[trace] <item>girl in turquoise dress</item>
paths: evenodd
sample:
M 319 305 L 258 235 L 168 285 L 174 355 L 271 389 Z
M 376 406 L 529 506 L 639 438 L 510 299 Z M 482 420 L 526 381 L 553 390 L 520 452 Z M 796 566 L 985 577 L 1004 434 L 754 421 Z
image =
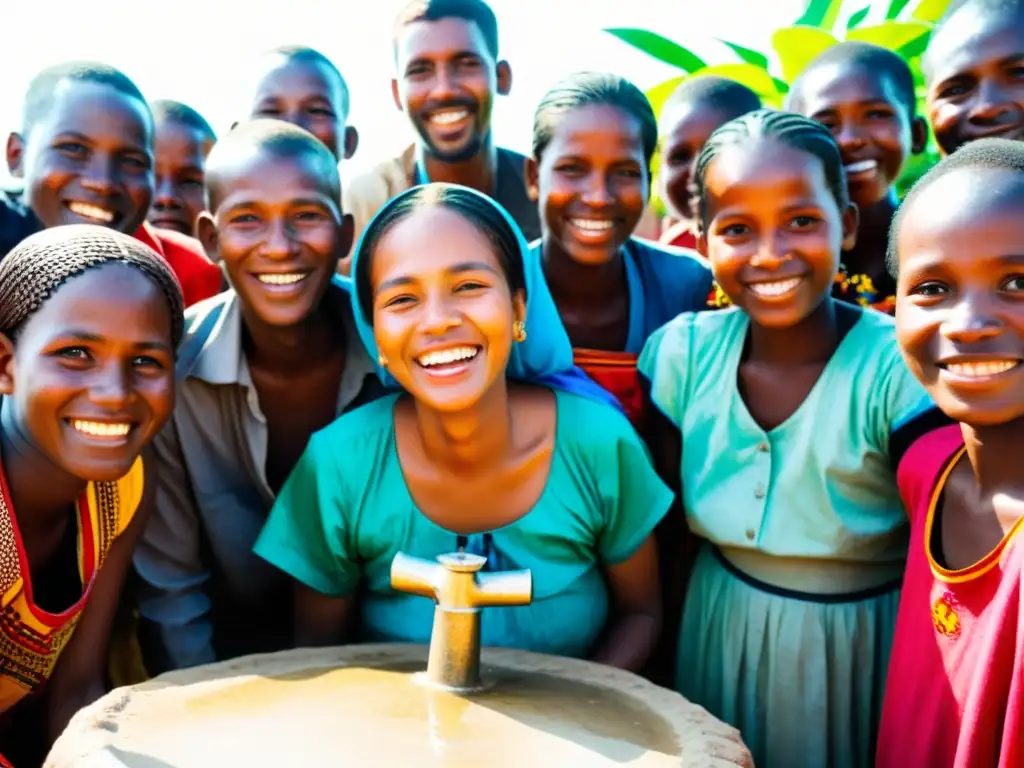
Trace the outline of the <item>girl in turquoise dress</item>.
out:
M 703 232 L 699 245 L 710 260 L 717 282 L 735 306 L 722 312 L 682 314 L 650 337 L 639 365 L 675 445 L 674 466 L 689 529 L 704 541 L 690 575 L 678 642 L 676 680 L 679 692 L 739 729 L 759 768 L 839 768 L 871 765 L 907 543 L 907 521 L 894 479 L 897 463 L 913 438 L 935 424 L 938 414 L 899 356 L 891 317 L 834 300 L 830 294 L 842 251 L 854 245 L 858 211 L 849 203 L 838 149 L 827 128 L 787 112 L 758 111 L 732 121 L 711 135 L 695 167 Z
M 528 267 L 523 238 L 502 208 L 480 193 L 452 185 L 432 184 L 412 189 L 390 201 L 366 230 L 353 259 L 353 303 L 362 338 L 380 365 L 386 383 L 396 382 L 404 390 L 344 415 L 314 437 L 277 499 L 255 552 L 298 579 L 297 640 L 306 645 L 337 643 L 351 627 L 351 606 L 360 605 L 365 640 L 427 643 L 432 623 L 433 601 L 390 589 L 390 564 L 398 551 L 427 559 L 461 548 L 487 556 L 490 570 L 530 568 L 534 576 L 533 602 L 529 606 L 483 610 L 482 643 L 593 659 L 634 670 L 645 662 L 658 635 L 661 614 L 656 552 L 650 535 L 671 504 L 672 494 L 656 475 L 643 445 L 623 414 L 604 401 L 597 385 L 564 374 L 572 369 L 572 351 L 538 268 Z

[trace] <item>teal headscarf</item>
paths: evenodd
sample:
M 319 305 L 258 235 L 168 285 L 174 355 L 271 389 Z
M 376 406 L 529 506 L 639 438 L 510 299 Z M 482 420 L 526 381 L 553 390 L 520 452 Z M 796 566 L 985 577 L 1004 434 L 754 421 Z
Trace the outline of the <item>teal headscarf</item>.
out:
M 513 344 L 506 371 L 510 379 L 536 383 L 571 392 L 621 408 L 617 399 L 590 379 L 585 373 L 573 364 L 573 350 L 544 277 L 540 260 L 527 258 L 528 246 L 519 228 L 504 208 L 489 197 L 469 188 L 450 184 L 436 183 L 414 187 L 391 199 L 376 215 L 367 227 L 355 248 L 351 266 L 352 279 L 344 281 L 352 299 L 353 312 L 360 336 L 372 359 L 376 361 L 379 355 L 372 328 L 367 318 L 372 315 L 372 307 L 363 307 L 356 282 L 360 273 L 358 263 L 367 256 L 367 236 L 375 231 L 374 223 L 408 198 L 423 191 L 424 186 L 455 188 L 476 196 L 497 211 L 506 220 L 518 241 L 520 259 L 523 265 L 526 294 L 526 319 L 527 338 L 522 342 Z M 399 389 L 399 385 L 387 371 L 378 366 L 378 375 L 386 388 Z

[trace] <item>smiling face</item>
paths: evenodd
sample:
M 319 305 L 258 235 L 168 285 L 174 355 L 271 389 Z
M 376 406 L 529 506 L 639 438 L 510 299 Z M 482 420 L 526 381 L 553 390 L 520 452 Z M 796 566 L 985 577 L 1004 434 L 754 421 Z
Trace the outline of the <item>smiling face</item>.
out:
M 693 184 L 693 171 L 700 151 L 712 133 L 731 118 L 725 114 L 702 103 L 678 103 L 666 109 L 661 122 L 661 158 L 659 177 L 662 197 L 675 217 L 685 221 L 695 222 L 697 207 L 696 193 Z
M 924 126 L 912 124 L 908 111 L 890 77 L 884 73 L 871 72 L 855 62 L 843 62 L 814 69 L 802 78 L 800 88 L 801 113 L 830 128 L 842 155 L 851 200 L 862 208 L 871 206 L 888 196 L 908 156 L 915 149 L 913 131 L 917 129 L 923 147 Z
M 369 273 L 372 291 L 374 336 L 380 352 L 386 357 L 388 371 L 417 401 L 437 411 L 458 412 L 475 406 L 499 381 L 503 382 L 513 342 L 513 322 L 525 319 L 525 296 L 511 294 L 508 281 L 490 240 L 465 218 L 446 208 L 434 205 L 421 208 L 392 226 L 374 247 Z
M 323 159 L 301 154 L 287 156 L 255 148 L 238 156 L 230 167 L 219 167 L 211 186 L 212 216 L 204 213 L 199 222 L 199 237 L 210 258 L 222 263 L 246 313 L 246 322 L 261 322 L 274 327 L 291 327 L 304 321 L 317 308 L 330 283 L 339 256 L 347 251 L 352 241 L 352 217 L 342 216 L 337 189 L 323 170 Z
M 351 155 L 346 147 L 347 139 L 345 95 L 338 77 L 325 65 L 311 62 L 281 59 L 263 75 L 257 86 L 250 116 L 254 118 L 273 118 L 286 121 L 305 129 L 323 142 L 337 159 Z
M 830 190 L 819 158 L 768 138 L 724 147 L 711 163 L 704 178 L 708 225 L 700 240 L 700 248 L 710 259 L 715 278 L 732 302 L 746 310 L 752 321 L 766 327 L 782 328 L 794 326 L 809 316 L 829 294 L 839 265 L 840 250 L 853 247 L 857 223 L 856 209 L 852 206 L 841 212 Z
M 415 22 L 404 26 L 395 42 L 397 75 L 393 85 L 396 99 L 419 135 L 426 151 L 445 162 L 461 162 L 480 152 L 489 134 L 495 93 L 508 93 L 511 77 L 506 63 L 496 62 L 476 24 L 457 18 Z
M 1024 417 L 1024 218 L 1019 214 L 1024 201 L 1024 176 L 1005 170 L 967 168 L 952 171 L 923 190 L 906 211 L 898 233 L 899 273 L 896 316 L 898 341 L 910 369 L 923 384 L 937 405 L 950 417 L 973 426 L 992 426 Z
M 649 177 L 639 121 L 612 105 L 589 105 L 571 110 L 561 115 L 539 162 L 532 160 L 528 163 L 527 184 L 530 194 L 540 202 L 545 240 L 551 240 L 572 259 L 582 264 L 601 264 L 609 262 L 628 240 L 643 214 L 649 196 Z
M 126 234 L 133 234 L 146 218 L 153 192 L 152 119 L 146 104 L 107 85 L 64 79 L 53 94 L 51 110 L 31 127 L 27 136 L 22 137 L 20 158 L 16 173 L 25 179 L 25 199 L 45 227 L 82 223 L 102 225 Z
M 957 15 L 941 29 L 930 44 L 925 60 L 925 69 L 928 75 L 928 102 L 929 118 L 938 143 L 944 153 L 949 154 L 965 143 L 989 136 L 997 136 L 1009 139 L 1024 139 L 1024 18 L 1009 20 L 1002 13 L 990 17 L 965 12 Z
M 174 362 L 171 344 L 172 315 L 161 289 L 140 271 L 124 264 L 109 264 L 89 270 L 63 284 L 19 330 L 11 356 L 9 343 L 4 339 L 5 366 L 0 379 L 0 392 L 11 397 L 17 422 L 33 445 L 54 465 L 82 480 L 111 481 L 123 476 L 170 415 L 174 400 Z
M 205 159 L 213 145 L 212 140 L 197 129 L 168 119 L 156 128 L 155 151 L 155 192 L 147 220 L 154 226 L 173 230 L 190 236 L 194 234 L 195 224 L 199 214 L 205 210 L 204 191 L 205 169 Z

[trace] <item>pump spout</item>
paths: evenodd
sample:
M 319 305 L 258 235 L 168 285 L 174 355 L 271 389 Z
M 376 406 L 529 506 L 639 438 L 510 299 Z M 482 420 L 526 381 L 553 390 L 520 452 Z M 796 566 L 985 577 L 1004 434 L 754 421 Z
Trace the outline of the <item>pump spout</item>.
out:
M 391 571 L 392 587 L 396 590 L 433 598 L 436 603 L 426 679 L 436 685 L 458 692 L 468 692 L 480 688 L 480 609 L 484 607 L 527 605 L 532 600 L 532 576 L 529 570 L 488 573 L 479 573 L 487 559 L 473 554 L 460 552 L 439 556 L 436 563 L 399 553 L 394 558 Z

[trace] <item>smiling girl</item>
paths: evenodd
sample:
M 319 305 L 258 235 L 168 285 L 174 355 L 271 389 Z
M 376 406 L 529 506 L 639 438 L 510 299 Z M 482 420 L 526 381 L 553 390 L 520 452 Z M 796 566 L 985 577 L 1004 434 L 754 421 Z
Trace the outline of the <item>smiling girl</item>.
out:
M 740 729 L 759 766 L 867 766 L 871 761 L 907 543 L 907 523 L 894 480 L 903 449 L 936 417 L 930 401 L 899 358 L 891 317 L 832 299 L 830 292 L 842 251 L 853 245 L 858 216 L 848 200 L 840 153 L 828 130 L 816 122 L 788 113 L 757 111 L 726 124 L 712 135 L 695 165 L 702 233 L 699 245 L 710 259 L 716 279 L 735 306 L 723 312 L 684 314 L 653 335 L 640 358 L 640 371 L 651 381 L 653 401 L 663 415 L 661 447 L 676 439 L 674 464 L 689 528 L 704 541 L 690 578 L 679 638 L 676 679 L 680 692 Z
M 355 312 L 365 344 L 403 391 L 347 414 L 311 438 L 305 454 L 282 489 L 255 551 L 302 582 L 297 596 L 298 640 L 301 645 L 336 644 L 350 626 L 354 593 L 363 584 L 362 616 L 368 640 L 427 643 L 432 621 L 433 601 L 391 590 L 390 565 L 398 551 L 429 559 L 462 548 L 487 556 L 489 570 L 531 568 L 534 580 L 533 603 L 520 609 L 484 610 L 482 643 L 593 659 L 635 671 L 648 657 L 661 625 L 657 559 L 651 533 L 670 505 L 671 493 L 657 478 L 641 442 L 623 415 L 606 403 L 570 392 L 550 377 L 572 369 L 571 349 L 538 270 L 524 260 L 525 242 L 505 212 L 486 196 L 460 186 L 433 184 L 402 193 L 377 214 L 357 248 L 353 266 Z
M 619 398 L 635 426 L 643 425 L 643 397 L 636 372 L 636 358 L 650 334 L 681 312 L 705 309 L 712 283 L 710 270 L 692 253 L 658 246 L 632 237 L 650 198 L 650 164 L 657 145 L 657 125 L 653 111 L 643 92 L 621 77 L 609 74 L 583 72 L 567 78 L 544 96 L 535 115 L 532 158 L 527 162 L 527 190 L 540 207 L 543 235 L 532 247 L 531 258 L 542 262 L 545 276 L 574 349 L 577 364 Z
M 14 725 L 10 719 L 45 690 L 49 737 L 59 734 L 73 713 L 103 693 L 110 633 L 134 545 L 145 522 L 152 488 L 140 455 L 170 415 L 174 399 L 174 352 L 183 328 L 182 296 L 178 283 L 163 259 L 132 237 L 95 226 L 75 225 L 48 230 L 24 240 L 0 264 L 0 579 L 0 748 L 33 749 L 23 720 Z

